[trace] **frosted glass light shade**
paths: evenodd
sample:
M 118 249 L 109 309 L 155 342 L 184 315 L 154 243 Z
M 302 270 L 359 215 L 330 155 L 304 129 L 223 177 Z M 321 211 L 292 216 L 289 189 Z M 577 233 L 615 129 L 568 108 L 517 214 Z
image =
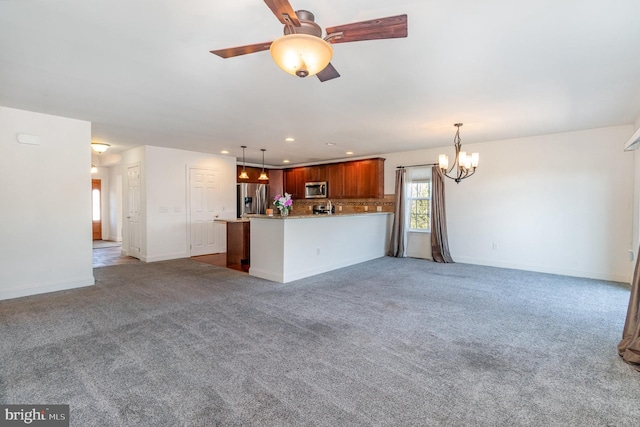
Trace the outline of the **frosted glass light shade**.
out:
M 333 50 L 329 43 L 318 37 L 305 34 L 290 34 L 279 38 L 272 42 L 270 49 L 271 54 L 277 65 L 287 73 L 301 77 L 312 76 L 323 70 L 331 61 Z
M 439 168 L 442 169 L 448 169 L 448 156 L 444 154 L 440 154 L 439 157 Z
M 477 153 L 472 153 L 471 162 L 471 166 L 475 168 L 476 167 L 478 166 L 479 162 L 479 154 Z
M 95 152 L 100 153 L 107 151 L 110 146 L 109 144 L 104 143 L 92 142 L 91 145 L 92 148 Z

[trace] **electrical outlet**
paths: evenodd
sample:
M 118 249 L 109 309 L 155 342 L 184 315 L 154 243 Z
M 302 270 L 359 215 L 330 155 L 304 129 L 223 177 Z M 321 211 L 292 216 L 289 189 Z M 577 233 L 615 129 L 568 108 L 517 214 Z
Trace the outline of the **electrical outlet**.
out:
M 382 206 L 377 206 L 377 212 L 382 212 Z
M 338 209 L 341 213 L 342 209 L 342 206 L 340 206 L 342 205 L 338 206 Z
M 368 211 L 368 206 L 364 206 L 364 211 Z
M 309 205 L 308 208 L 309 211 L 312 211 L 312 205 Z

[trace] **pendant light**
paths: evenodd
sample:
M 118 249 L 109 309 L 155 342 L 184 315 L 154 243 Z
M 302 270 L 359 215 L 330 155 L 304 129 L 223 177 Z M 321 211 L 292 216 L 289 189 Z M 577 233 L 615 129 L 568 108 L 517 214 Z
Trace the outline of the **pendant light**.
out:
M 264 154 L 266 150 L 267 149 L 261 149 L 262 153 L 262 171 L 258 178 L 259 181 L 268 181 L 269 179 L 269 178 L 265 171 L 264 166 Z
M 249 177 L 246 171 L 245 160 L 245 150 L 247 147 L 243 145 L 242 147 L 241 145 L 243 152 L 243 168 L 239 176 L 239 179 L 249 179 Z

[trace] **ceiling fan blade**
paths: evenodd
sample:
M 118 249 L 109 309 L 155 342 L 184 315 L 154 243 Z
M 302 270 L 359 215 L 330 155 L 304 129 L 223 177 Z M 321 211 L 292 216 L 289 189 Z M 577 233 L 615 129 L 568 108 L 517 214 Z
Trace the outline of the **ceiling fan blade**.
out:
M 255 44 L 223 49 L 209 51 L 212 53 L 223 58 L 228 58 L 237 56 L 269 50 L 272 42 L 267 42 Z
M 336 78 L 340 77 L 340 75 L 330 62 L 325 68 L 318 73 L 316 75 L 321 82 L 323 82 Z
M 299 28 L 301 24 L 295 12 L 290 4 L 288 0 L 264 0 L 267 5 L 282 24 L 286 25 L 290 23 Z M 285 15 L 288 15 L 290 22 L 286 19 Z
M 408 33 L 407 24 L 407 14 L 376 19 L 326 28 L 327 37 L 330 43 L 339 43 L 359 41 L 407 37 Z

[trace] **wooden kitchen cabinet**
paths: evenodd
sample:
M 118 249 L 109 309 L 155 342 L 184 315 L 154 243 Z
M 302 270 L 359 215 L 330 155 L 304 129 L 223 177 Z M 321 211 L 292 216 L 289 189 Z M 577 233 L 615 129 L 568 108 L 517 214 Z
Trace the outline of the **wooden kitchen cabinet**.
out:
M 305 196 L 304 191 L 306 179 L 306 173 L 305 168 L 293 168 L 284 170 L 284 191 L 290 194 L 293 198 L 298 199 L 303 199 Z
M 357 194 L 362 198 L 379 198 L 384 197 L 384 159 L 376 158 L 378 159 L 363 160 L 358 162 L 358 181 Z
M 327 181 L 329 189 L 328 197 L 337 199 L 342 198 L 384 198 L 384 158 L 375 158 L 370 159 L 296 168 L 284 170 L 284 189 L 295 198 L 302 199 L 305 195 L 305 182 Z
M 236 221 L 227 221 L 227 267 L 233 266 L 238 267 L 244 264 L 250 264 L 250 222 L 247 220 L 240 220 Z
M 328 164 L 326 167 L 326 175 L 328 187 L 329 194 L 329 198 L 342 198 L 344 194 L 343 186 L 344 178 L 344 163 L 336 163 L 332 164 Z
M 309 166 L 304 168 L 305 172 L 305 182 L 323 182 L 327 180 L 326 171 L 328 165 L 315 165 L 313 166 Z
M 348 198 L 380 198 L 384 197 L 384 159 L 378 158 L 344 163 L 343 197 Z

